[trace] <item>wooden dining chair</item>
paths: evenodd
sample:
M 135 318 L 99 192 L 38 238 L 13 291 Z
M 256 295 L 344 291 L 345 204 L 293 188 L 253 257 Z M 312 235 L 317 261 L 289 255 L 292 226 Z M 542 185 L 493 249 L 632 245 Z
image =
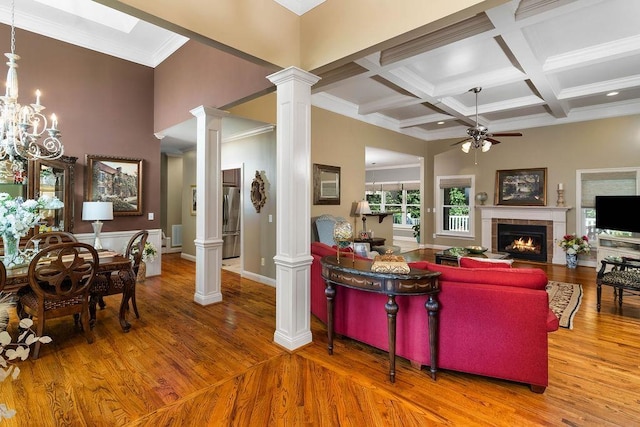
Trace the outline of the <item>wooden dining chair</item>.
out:
M 91 322 L 95 322 L 97 304 L 102 310 L 106 305 L 103 297 L 118 294 L 123 294 L 121 310 L 129 310 L 128 301 L 130 298 L 136 318 L 140 318 L 137 306 L 136 295 L 136 280 L 143 254 L 144 249 L 148 236 L 148 231 L 142 230 L 131 237 L 126 248 L 125 256 L 133 261 L 131 270 L 123 270 L 107 275 L 98 275 L 90 291 L 90 301 L 89 306 Z
M 77 242 L 76 237 L 72 234 L 68 232 L 60 231 L 53 231 L 49 232 L 40 233 L 36 234 L 27 241 L 24 247 L 24 250 L 37 249 L 41 250 L 45 248 L 54 244 L 64 243 L 69 242 Z
M 98 256 L 96 251 L 91 245 L 78 242 L 69 242 L 52 245 L 43 249 L 34 256 L 29 265 L 28 273 L 30 288 L 20 295 L 17 308 L 20 317 L 33 316 L 37 317 L 37 336 L 43 336 L 46 319 L 72 315 L 79 317 L 86 339 L 90 344 L 94 340 L 89 321 L 89 292 L 96 274 L 96 269 L 98 265 Z M 40 342 L 36 342 L 32 356 L 35 360 L 39 357 Z

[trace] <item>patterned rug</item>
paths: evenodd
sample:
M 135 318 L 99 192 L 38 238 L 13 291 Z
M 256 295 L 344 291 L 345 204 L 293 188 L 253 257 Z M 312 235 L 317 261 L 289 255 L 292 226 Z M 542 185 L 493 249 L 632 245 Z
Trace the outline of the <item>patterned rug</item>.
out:
M 573 319 L 580 306 L 583 294 L 581 285 L 554 281 L 549 281 L 546 287 L 549 297 L 549 304 L 550 308 L 559 319 L 559 325 L 564 328 L 573 329 Z

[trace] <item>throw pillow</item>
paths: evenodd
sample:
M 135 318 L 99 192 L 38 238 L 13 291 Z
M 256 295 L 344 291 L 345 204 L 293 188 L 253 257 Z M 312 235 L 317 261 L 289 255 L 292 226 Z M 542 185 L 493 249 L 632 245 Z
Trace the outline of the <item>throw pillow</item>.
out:
M 461 257 L 459 260 L 460 267 L 467 268 L 511 268 L 513 260 L 494 260 L 481 258 L 469 257 Z

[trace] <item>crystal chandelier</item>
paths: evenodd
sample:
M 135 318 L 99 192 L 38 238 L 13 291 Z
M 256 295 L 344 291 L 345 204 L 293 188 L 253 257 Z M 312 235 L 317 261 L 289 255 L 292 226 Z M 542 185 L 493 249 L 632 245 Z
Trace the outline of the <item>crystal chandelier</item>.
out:
M 48 127 L 47 118 L 41 113 L 45 108 L 40 102 L 40 90 L 36 91 L 35 104 L 21 106 L 18 102 L 18 91 L 17 62 L 20 58 L 15 52 L 15 0 L 12 2 L 11 17 L 11 52 L 4 55 L 9 59 L 6 83 L 6 92 L 4 96 L 0 96 L 0 160 L 8 159 L 12 162 L 21 159 L 33 160 L 42 159 L 57 159 L 63 155 L 64 148 L 59 138 L 61 134 L 57 128 L 58 122 L 55 114 L 51 114 L 51 126 Z M 45 135 L 44 141 L 39 140 Z

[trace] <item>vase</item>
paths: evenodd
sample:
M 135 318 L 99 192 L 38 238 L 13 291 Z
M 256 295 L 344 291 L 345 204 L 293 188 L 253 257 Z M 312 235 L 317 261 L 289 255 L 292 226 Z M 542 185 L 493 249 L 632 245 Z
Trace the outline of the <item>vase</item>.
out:
M 14 268 L 22 264 L 23 260 L 19 250 L 19 238 L 17 238 L 12 234 L 3 234 L 2 236 L 4 251 L 3 262 L 6 268 Z
M 146 279 L 146 263 L 143 261 L 140 262 L 136 281 L 138 283 L 144 283 Z
M 577 266 L 578 261 L 577 258 L 577 254 L 566 254 L 566 263 L 567 267 L 571 269 L 575 269 Z

